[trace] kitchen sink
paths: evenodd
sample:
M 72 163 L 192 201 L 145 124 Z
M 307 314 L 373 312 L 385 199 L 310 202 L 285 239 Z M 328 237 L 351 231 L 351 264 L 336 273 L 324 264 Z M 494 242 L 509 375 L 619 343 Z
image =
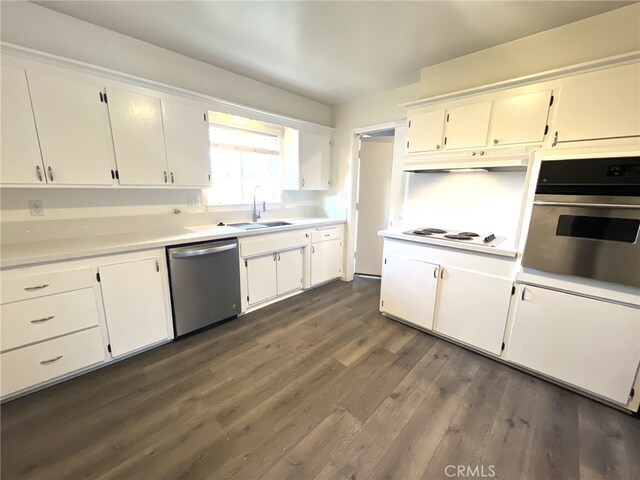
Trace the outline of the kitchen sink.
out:
M 264 228 L 268 228 L 282 226 L 292 225 L 291 223 L 282 221 L 272 221 L 270 222 L 246 222 L 231 224 L 229 226 L 240 229 L 245 230 L 250 230 Z

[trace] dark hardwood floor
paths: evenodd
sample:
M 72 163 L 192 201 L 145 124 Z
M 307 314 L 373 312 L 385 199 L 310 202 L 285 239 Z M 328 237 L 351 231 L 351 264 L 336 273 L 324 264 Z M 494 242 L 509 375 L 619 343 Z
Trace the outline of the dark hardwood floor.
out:
M 378 312 L 379 280 L 357 279 L 352 283 L 336 282 L 267 307 L 223 325 L 1 406 L 1 479 L 219 479 L 228 478 L 251 479 L 445 479 L 456 473 L 455 466 L 468 467 L 465 478 L 492 477 L 503 479 L 640 478 L 640 420 L 381 316 Z

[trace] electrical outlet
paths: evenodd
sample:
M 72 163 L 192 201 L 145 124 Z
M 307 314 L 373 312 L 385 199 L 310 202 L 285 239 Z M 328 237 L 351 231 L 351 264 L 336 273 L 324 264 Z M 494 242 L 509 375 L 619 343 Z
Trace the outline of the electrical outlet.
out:
M 188 196 L 187 199 L 188 207 L 191 208 L 199 208 L 200 206 L 200 197 L 198 196 Z
M 29 200 L 29 203 L 28 201 L 31 216 L 44 216 L 44 211 L 43 204 L 42 200 Z

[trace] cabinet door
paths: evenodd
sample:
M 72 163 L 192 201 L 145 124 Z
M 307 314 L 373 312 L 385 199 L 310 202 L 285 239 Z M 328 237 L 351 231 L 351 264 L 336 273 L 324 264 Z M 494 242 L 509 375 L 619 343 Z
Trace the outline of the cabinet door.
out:
M 554 123 L 559 142 L 593 139 L 622 137 L 640 135 L 640 63 L 582 75 L 565 80 L 561 88 Z
M 207 108 L 188 104 L 173 100 L 162 100 L 163 123 L 168 167 L 170 173 L 169 177 L 172 184 L 180 186 L 197 186 L 208 187 L 210 183 L 211 166 L 209 153 L 210 147 L 208 129 Z
M 551 95 L 551 90 L 536 92 L 499 99 L 494 102 L 491 115 L 491 128 L 490 141 L 491 145 L 502 145 L 537 142 L 542 142 L 544 138 Z
M 384 258 L 381 288 L 381 311 L 427 329 L 432 329 L 438 281 L 439 266 L 434 264 L 414 259 L 389 255 Z
M 312 244 L 311 267 L 311 284 L 316 285 L 337 278 L 341 276 L 342 262 L 342 243 L 340 239 L 336 239 Z
M 300 190 L 327 190 L 329 187 L 331 140 L 329 136 L 305 131 L 299 131 L 299 157 L 300 179 Z
M 167 167 L 160 99 L 113 88 L 109 88 L 107 92 L 114 146 L 120 184 L 125 185 L 164 185 L 170 183 L 170 176 Z
M 408 118 L 407 153 L 414 153 L 439 150 L 442 148 L 445 116 L 445 109 L 416 114 L 409 113 Z
M 114 157 L 109 124 L 109 117 L 106 105 L 101 99 L 101 86 L 85 82 L 33 72 L 27 72 L 28 81 L 43 159 L 49 183 L 75 185 L 109 185 L 113 183 L 111 172 Z
M 269 254 L 251 258 L 246 260 L 248 305 L 254 305 L 273 298 L 277 296 L 278 292 L 277 285 L 277 254 Z
M 508 312 L 511 299 L 512 281 L 505 279 L 448 267 L 441 267 L 440 275 L 441 279 L 439 288 L 434 329 L 441 333 L 496 355 L 501 353 Z
M 303 249 L 297 249 L 280 252 L 277 255 L 277 293 L 280 295 L 302 288 L 303 272 Z
M 99 267 L 100 279 L 108 333 L 113 357 L 117 357 L 170 338 L 168 327 L 168 313 L 166 307 L 166 293 L 162 277 L 167 273 L 159 268 L 158 258 L 146 259 Z
M 640 360 L 640 310 L 628 307 L 535 287 L 522 286 L 518 293 L 515 315 L 507 355 L 508 360 L 623 404 L 627 403 Z
M 0 121 L 2 121 L 0 129 L 1 133 L 0 183 L 7 184 L 35 184 L 46 183 L 36 128 L 27 82 L 25 70 L 3 64 L 1 75 L 1 108 Z
M 480 147 L 487 145 L 487 138 L 491 108 L 491 102 L 484 102 L 475 104 L 461 106 L 447 110 L 446 124 L 445 129 L 445 145 L 447 149 Z

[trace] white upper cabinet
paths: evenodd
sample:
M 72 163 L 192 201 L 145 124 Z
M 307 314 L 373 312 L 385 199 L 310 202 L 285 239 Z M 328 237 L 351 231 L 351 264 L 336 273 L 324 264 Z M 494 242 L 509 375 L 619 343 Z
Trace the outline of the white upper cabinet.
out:
M 114 88 L 107 88 L 109 112 L 119 179 L 121 185 L 160 185 L 171 184 L 170 172 L 168 171 L 163 129 L 161 103 L 159 98 L 149 96 Z
M 113 162 L 113 151 L 108 111 L 102 99 L 102 87 L 96 84 L 35 72 L 28 71 L 27 75 L 45 169 L 48 182 L 52 184 L 69 185 L 111 185 L 113 181 L 111 173 Z
M 640 310 L 634 308 L 535 287 L 521 286 L 518 294 L 511 335 L 508 343 L 507 360 L 537 371 L 622 404 L 627 404 L 640 361 Z
M 284 185 L 284 190 L 328 190 L 330 182 L 331 135 L 321 134 L 313 132 L 285 128 L 283 139 Z
M 561 142 L 634 136 L 640 135 L 640 64 L 636 63 L 568 78 L 562 82 L 554 125 L 554 135 L 557 131 L 557 140 Z
M 425 261 L 393 255 L 386 255 L 384 259 L 381 288 L 381 311 L 426 329 L 432 329 L 433 325 L 438 280 L 439 266 Z
M 25 70 L 9 66 L 3 66 L 1 76 L 1 104 L 0 127 L 2 140 L 1 145 L 0 170 L 0 183 L 7 184 L 35 184 L 46 183 L 34 117 L 32 109 Z
M 208 131 L 207 107 L 189 104 L 182 102 L 177 99 L 162 99 L 162 111 L 167 160 L 170 180 L 172 185 L 181 186 L 208 187 L 211 179 L 210 147 Z
M 171 334 L 169 329 L 170 315 L 166 307 L 168 292 L 162 278 L 166 278 L 166 271 L 157 257 L 103 266 L 99 267 L 100 278 L 104 308 L 112 355 L 118 357 L 170 338 Z
M 551 96 L 551 90 L 536 92 L 502 98 L 494 101 L 491 116 L 491 131 L 489 137 L 489 143 L 494 146 L 527 143 L 542 142 L 544 138 Z
M 491 102 L 487 101 L 453 108 L 447 110 L 445 133 L 445 148 L 450 149 L 469 148 L 485 146 L 487 143 L 487 138 L 489 122 L 491 111 Z
M 445 119 L 445 109 L 440 109 L 422 113 L 415 113 L 409 112 L 408 117 L 408 123 L 406 153 L 417 153 L 422 152 L 437 151 L 442 148 L 443 142 Z
M 511 280 L 450 267 L 441 267 L 440 274 L 440 283 L 436 311 L 435 330 L 446 335 L 496 355 L 500 355 L 507 319 L 513 284 Z

